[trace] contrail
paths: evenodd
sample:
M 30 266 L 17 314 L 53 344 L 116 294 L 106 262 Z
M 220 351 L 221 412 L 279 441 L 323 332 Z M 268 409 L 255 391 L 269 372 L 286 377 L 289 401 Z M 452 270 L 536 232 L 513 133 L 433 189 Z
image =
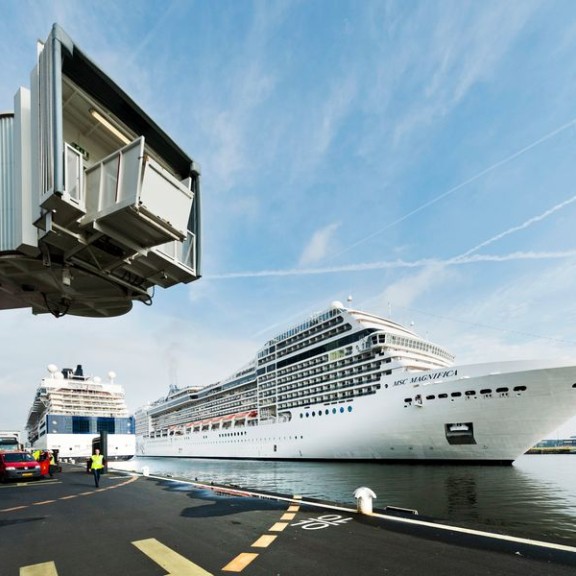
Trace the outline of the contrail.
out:
M 527 152 L 543 143 L 576 124 L 576 118 L 572 120 L 512 154 L 488 167 L 471 177 L 425 203 L 388 224 L 384 227 L 359 240 L 337 253 L 331 258 L 335 258 L 382 233 L 388 229 L 402 222 L 432 205 L 449 196 L 475 181 L 517 158 Z
M 477 251 L 511 234 L 529 227 L 534 224 L 543 220 L 554 213 L 572 203 L 576 201 L 576 196 L 573 197 L 549 209 L 543 213 L 527 220 L 523 223 L 498 234 L 474 247 L 454 258 L 454 260 L 459 260 L 460 258 L 464 258 Z
M 576 250 L 555 252 L 516 252 L 505 255 L 498 255 L 482 254 L 466 256 L 462 255 L 452 258 L 443 260 L 433 259 L 422 259 L 413 261 L 397 260 L 317 268 L 251 271 L 222 274 L 205 275 L 204 278 L 214 280 L 246 278 L 313 275 L 334 273 L 353 272 L 360 272 L 369 270 L 419 268 L 432 265 L 441 266 L 449 266 L 471 264 L 482 262 L 500 262 L 526 260 L 544 260 L 563 259 L 576 257 Z

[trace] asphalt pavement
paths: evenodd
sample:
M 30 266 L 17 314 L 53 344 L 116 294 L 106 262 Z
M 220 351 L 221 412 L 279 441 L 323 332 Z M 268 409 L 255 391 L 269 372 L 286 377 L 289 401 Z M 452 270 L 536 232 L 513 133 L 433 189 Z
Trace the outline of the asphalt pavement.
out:
M 238 487 L 206 485 L 177 479 L 145 476 L 112 471 L 102 476 L 99 489 L 95 488 L 92 476 L 79 467 L 63 464 L 63 471 L 52 479 L 0 484 L 0 576 L 74 576 L 94 571 L 103 576 L 202 576 L 238 573 L 244 576 L 424 575 L 509 576 L 575 576 L 576 547 L 532 541 L 505 535 L 482 532 L 469 527 L 449 526 L 405 511 L 376 510 L 368 516 L 340 504 L 310 500 L 303 495 L 284 495 L 256 492 Z

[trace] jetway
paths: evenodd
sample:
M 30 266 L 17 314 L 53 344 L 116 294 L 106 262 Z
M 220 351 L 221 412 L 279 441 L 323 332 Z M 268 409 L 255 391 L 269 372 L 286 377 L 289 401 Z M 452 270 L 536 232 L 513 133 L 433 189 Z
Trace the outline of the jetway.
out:
M 79 49 L 62 29 L 55 24 L 46 42 L 39 46 L 37 65 L 31 74 L 30 89 L 21 87 L 14 97 L 14 112 L 0 114 L 0 309 L 29 308 L 35 313 L 69 314 L 93 317 L 117 316 L 129 312 L 134 301 L 151 304 L 154 287 L 168 288 L 177 284 L 190 282 L 200 277 L 200 169 L 144 111 Z

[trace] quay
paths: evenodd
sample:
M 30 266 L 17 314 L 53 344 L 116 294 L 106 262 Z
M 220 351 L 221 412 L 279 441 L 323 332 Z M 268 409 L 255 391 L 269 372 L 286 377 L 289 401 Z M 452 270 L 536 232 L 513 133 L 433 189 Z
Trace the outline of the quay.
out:
M 407 576 L 461 574 L 468 576 L 504 575 L 509 576 L 573 576 L 576 565 L 576 547 L 519 538 L 436 522 L 405 510 L 385 509 L 366 514 L 340 504 L 307 499 L 304 495 L 283 495 L 252 491 L 241 487 L 218 486 L 172 478 L 142 475 L 111 470 L 101 478 L 100 487 L 95 489 L 92 477 L 81 467 L 64 464 L 62 472 L 47 480 L 0 484 L 0 575 L 5 576 L 75 576 L 88 572 L 97 572 L 105 576 L 206 576 L 236 573 L 245 576 L 267 576 L 400 575 Z

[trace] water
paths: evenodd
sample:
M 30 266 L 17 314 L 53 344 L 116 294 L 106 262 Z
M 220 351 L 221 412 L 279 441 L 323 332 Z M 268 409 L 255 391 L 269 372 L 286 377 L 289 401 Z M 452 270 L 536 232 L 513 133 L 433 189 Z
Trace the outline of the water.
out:
M 138 471 L 147 466 L 152 474 L 179 476 L 204 482 L 239 486 L 277 493 L 323 499 L 355 507 L 354 489 L 366 485 L 376 493 L 375 508 L 394 506 L 419 510 L 419 514 L 464 526 L 542 540 L 576 545 L 576 455 L 524 455 L 511 466 L 501 467 L 349 463 L 277 462 L 215 460 L 164 458 L 138 458 L 122 463 L 110 463 L 113 467 Z

